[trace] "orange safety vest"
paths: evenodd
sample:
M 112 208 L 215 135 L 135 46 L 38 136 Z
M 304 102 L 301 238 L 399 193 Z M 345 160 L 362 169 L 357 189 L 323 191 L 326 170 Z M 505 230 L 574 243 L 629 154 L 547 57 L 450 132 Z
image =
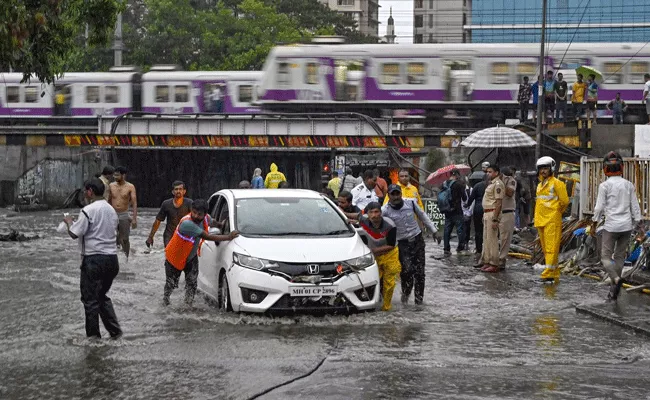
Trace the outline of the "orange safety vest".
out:
M 185 236 L 180 233 L 179 230 L 181 223 L 187 220 L 191 219 L 191 215 L 189 214 L 180 220 L 172 238 L 165 248 L 165 252 L 166 260 L 173 266 L 180 271 L 184 270 L 187 260 L 187 258 L 190 254 L 193 248 L 197 238 Z M 209 224 L 207 214 L 203 222 L 203 230 L 207 233 L 209 228 Z M 200 255 L 200 249 L 204 240 L 202 238 L 199 244 L 198 255 Z

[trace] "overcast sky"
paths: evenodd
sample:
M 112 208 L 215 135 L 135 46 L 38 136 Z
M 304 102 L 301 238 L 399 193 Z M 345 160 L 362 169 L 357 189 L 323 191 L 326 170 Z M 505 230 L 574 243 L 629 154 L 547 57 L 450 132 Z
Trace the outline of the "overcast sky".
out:
M 379 27 L 379 36 L 382 37 L 386 34 L 387 21 L 391 6 L 393 9 L 393 16 L 395 24 L 396 43 L 412 43 L 413 29 L 413 0 L 380 0 L 379 19 L 381 23 Z

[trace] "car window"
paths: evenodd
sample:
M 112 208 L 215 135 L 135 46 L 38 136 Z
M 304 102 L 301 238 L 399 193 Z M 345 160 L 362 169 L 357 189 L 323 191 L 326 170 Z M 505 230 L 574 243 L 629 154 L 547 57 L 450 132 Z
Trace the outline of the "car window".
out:
M 218 202 L 221 197 L 220 195 L 214 195 L 209 198 L 208 203 L 208 208 L 210 216 L 214 219 L 216 219 L 217 213 Z
M 317 236 L 340 235 L 354 235 L 346 222 L 329 202 L 321 198 L 251 198 L 238 200 L 236 204 L 236 229 L 244 235 L 277 236 Z

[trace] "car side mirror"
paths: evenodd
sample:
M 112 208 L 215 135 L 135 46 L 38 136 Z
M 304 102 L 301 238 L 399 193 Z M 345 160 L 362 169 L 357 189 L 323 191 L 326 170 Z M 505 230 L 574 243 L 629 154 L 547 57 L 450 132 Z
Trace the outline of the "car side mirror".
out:
M 364 244 L 368 245 L 369 241 L 368 240 L 367 232 L 362 228 L 355 228 L 356 231 L 359 235 Z
M 222 233 L 220 229 L 216 227 L 210 227 L 208 230 L 208 234 L 213 235 L 221 235 Z

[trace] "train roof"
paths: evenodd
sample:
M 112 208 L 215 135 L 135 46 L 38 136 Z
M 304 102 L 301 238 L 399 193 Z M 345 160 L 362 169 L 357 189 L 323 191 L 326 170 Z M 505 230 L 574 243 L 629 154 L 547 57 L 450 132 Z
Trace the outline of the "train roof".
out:
M 55 79 L 55 84 L 60 83 L 87 82 L 128 82 L 132 81 L 134 75 L 139 74 L 132 72 L 70 72 L 64 74 L 60 77 Z M 0 84 L 5 83 L 20 83 L 23 78 L 23 73 L 0 73 Z M 36 77 L 32 77 L 28 83 L 33 84 L 41 84 Z
M 143 81 L 176 81 L 199 80 L 260 80 L 263 75 L 263 71 L 154 71 L 143 74 Z
M 472 53 L 478 56 L 504 56 L 528 54 L 537 55 L 539 51 L 539 43 L 449 43 L 445 44 L 369 44 L 319 45 L 295 45 L 274 47 L 267 60 L 276 57 L 320 57 L 324 55 L 354 57 L 372 56 L 419 57 L 437 57 L 458 54 L 467 55 Z M 548 56 L 562 56 L 568 50 L 570 54 L 601 55 L 626 57 L 650 55 L 650 46 L 645 47 L 648 43 L 550 43 L 546 50 Z

